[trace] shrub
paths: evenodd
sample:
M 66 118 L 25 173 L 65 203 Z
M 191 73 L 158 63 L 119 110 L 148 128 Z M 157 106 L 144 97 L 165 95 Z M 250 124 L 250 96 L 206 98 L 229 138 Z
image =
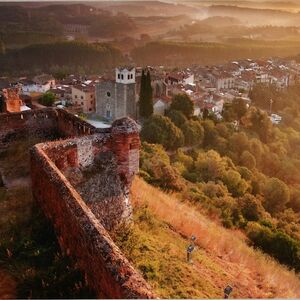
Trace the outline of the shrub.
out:
M 45 93 L 39 100 L 39 103 L 45 106 L 52 106 L 54 104 L 55 100 L 55 95 L 52 93 L 50 92 Z
M 267 211 L 271 213 L 274 213 L 279 212 L 283 210 L 287 202 L 289 202 L 290 198 L 290 193 L 287 185 L 282 181 L 277 178 L 270 178 L 267 182 L 264 190 L 264 194 L 265 198 L 264 205 Z
M 248 224 L 246 231 L 248 236 L 253 242 L 255 246 L 260 248 L 267 253 L 271 255 L 279 260 L 279 262 L 283 263 L 293 268 L 297 271 L 300 271 L 300 242 L 292 238 L 286 234 L 282 232 L 277 230 L 273 230 L 273 231 L 269 228 L 260 225 L 256 223 L 250 222 L 252 224 Z

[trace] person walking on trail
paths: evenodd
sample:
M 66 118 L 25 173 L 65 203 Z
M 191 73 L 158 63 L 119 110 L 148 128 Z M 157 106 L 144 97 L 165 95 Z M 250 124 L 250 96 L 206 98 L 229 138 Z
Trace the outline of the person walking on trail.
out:
M 193 234 L 191 237 L 191 243 L 187 248 L 187 262 L 192 262 L 191 257 L 192 259 L 192 253 L 195 249 L 195 242 L 196 238 Z
M 194 250 L 194 246 L 193 245 L 189 245 L 187 248 L 187 262 L 192 262 L 191 257 L 192 259 L 192 253 Z

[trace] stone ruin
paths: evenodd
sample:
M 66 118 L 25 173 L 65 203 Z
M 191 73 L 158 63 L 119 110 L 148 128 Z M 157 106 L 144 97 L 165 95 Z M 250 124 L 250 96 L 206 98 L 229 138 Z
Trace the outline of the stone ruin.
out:
M 78 266 L 85 273 L 88 284 L 96 293 L 99 298 L 154 298 L 150 287 L 124 256 L 108 234 L 118 224 L 130 221 L 132 210 L 129 194 L 132 181 L 139 168 L 139 152 L 140 142 L 137 124 L 131 118 L 124 118 L 116 120 L 110 129 L 98 130 L 86 122 L 60 109 L 50 108 L 22 113 L 0 114 L 0 144 L 9 142 L 25 134 L 36 134 L 41 135 L 58 134 L 67 138 L 56 141 L 37 144 L 31 150 L 31 172 L 33 197 L 39 204 L 54 226 L 60 245 L 67 253 L 75 259 Z

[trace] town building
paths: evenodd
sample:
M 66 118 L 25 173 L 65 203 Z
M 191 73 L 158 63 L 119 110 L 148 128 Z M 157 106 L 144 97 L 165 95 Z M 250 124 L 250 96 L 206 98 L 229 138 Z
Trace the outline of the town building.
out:
M 19 85 L 21 87 L 22 91 L 23 94 L 27 94 L 28 95 L 32 93 L 44 93 L 55 87 L 55 80 L 51 75 L 43 74 L 44 75 L 37 76 L 32 79 L 33 80 L 24 79 L 20 80 Z
M 165 115 L 166 112 L 168 108 L 169 109 L 172 99 L 170 97 L 166 96 L 162 96 L 155 98 L 153 102 L 153 112 L 154 114 Z
M 79 84 L 79 85 L 72 86 L 72 92 L 71 90 L 72 96 L 72 104 L 76 107 L 80 107 L 83 113 L 94 113 L 95 111 L 95 87 L 93 86 L 83 84 Z
M 111 121 L 120 118 L 128 116 L 134 119 L 138 118 L 137 117 L 137 106 L 135 70 L 135 67 L 125 67 L 121 68 L 116 68 L 115 73 L 115 80 L 104 80 L 96 85 L 96 114 L 100 115 L 106 119 Z

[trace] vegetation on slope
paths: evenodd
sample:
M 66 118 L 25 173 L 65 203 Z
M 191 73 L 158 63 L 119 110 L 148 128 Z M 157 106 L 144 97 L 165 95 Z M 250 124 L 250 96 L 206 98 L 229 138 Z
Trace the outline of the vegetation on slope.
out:
M 8 51 L 0 56 L 0 72 L 5 73 L 14 73 L 21 74 L 48 72 L 53 73 L 60 71 L 68 73 L 76 72 L 81 73 L 89 72 L 87 73 L 99 72 L 104 69 L 111 68 L 121 63 L 123 59 L 120 51 L 107 44 L 103 44 L 99 43 L 91 44 L 80 42 L 55 42 L 57 43 L 41 44 L 36 44 L 20 49 Z
M 205 217 L 195 206 L 177 199 L 175 195 L 167 194 L 151 186 L 141 179 L 137 177 L 133 183 L 132 192 L 133 201 L 135 208 L 135 224 L 132 228 L 122 233 L 117 241 L 121 248 L 149 281 L 161 297 L 222 297 L 223 287 L 230 283 L 234 288 L 234 297 L 247 298 L 252 297 L 256 298 L 279 297 L 300 297 L 300 280 L 298 276 L 262 253 L 248 246 L 240 232 L 226 229 Z M 191 266 L 186 263 L 186 247 L 190 243 L 189 238 L 193 235 L 197 236 L 196 243 L 198 247 L 193 258 L 194 262 Z M 194 288 L 184 288 L 188 286 Z M 180 291 L 185 293 L 180 295 Z
M 156 126 L 164 128 L 163 124 L 171 122 L 184 137 L 185 148 L 179 148 L 175 151 L 172 143 L 157 128 L 155 140 L 151 139 L 147 129 L 155 121 L 153 116 L 147 120 L 147 127 L 142 130 L 142 137 L 144 141 L 141 154 L 141 176 L 150 183 L 167 190 L 178 191 L 182 198 L 199 207 L 212 217 L 220 220 L 225 227 L 241 229 L 252 242 L 254 246 L 264 251 L 296 271 L 300 271 L 300 206 L 299 189 L 300 183 L 299 162 L 299 109 L 297 101 L 300 92 L 297 86 L 284 91 L 278 90 L 273 91 L 274 107 L 284 118 L 281 126 L 273 126 L 265 112 L 254 106 L 247 109 L 245 103 L 239 99 L 234 100 L 232 105 L 227 105 L 223 114 L 224 121 L 215 120 L 212 116 L 208 116 L 203 120 L 193 117 L 189 119 L 183 115 L 184 111 L 168 111 L 168 117 L 161 117 L 164 122 L 156 122 Z M 251 97 L 256 106 L 265 108 L 271 88 L 257 86 L 252 90 Z M 238 128 L 232 124 L 232 120 L 238 120 L 240 124 Z M 177 122 L 180 118 L 184 122 Z
M 180 42 L 152 42 L 140 47 L 135 48 L 132 52 L 131 55 L 136 63 L 142 65 L 187 66 L 194 64 L 214 64 L 223 63 L 229 60 L 245 59 L 250 58 L 264 58 L 272 56 L 284 56 L 295 55 L 300 52 L 300 42 L 296 42 L 284 41 L 280 42 L 276 41 L 263 42 L 259 40 L 246 40 L 242 39 L 239 41 L 224 43 L 216 43 L 200 42 L 196 43 Z

